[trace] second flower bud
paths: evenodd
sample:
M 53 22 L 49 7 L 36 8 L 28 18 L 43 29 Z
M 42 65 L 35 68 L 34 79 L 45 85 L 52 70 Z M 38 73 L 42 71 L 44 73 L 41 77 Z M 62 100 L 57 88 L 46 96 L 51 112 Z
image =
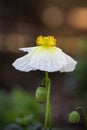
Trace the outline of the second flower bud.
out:
M 47 89 L 44 87 L 41 86 L 37 88 L 36 91 L 35 95 L 37 102 L 41 103 L 45 103 L 47 98 Z

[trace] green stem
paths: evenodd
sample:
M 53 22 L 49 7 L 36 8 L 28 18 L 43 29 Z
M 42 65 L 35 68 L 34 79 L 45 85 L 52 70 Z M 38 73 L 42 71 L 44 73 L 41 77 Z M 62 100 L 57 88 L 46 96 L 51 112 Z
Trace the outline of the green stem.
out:
M 46 72 L 45 77 L 46 77 L 45 80 L 45 85 L 47 89 L 47 97 L 46 106 L 46 110 L 45 121 L 44 130 L 48 130 L 47 129 L 48 123 L 49 125 L 50 130 L 51 130 L 52 126 L 51 125 L 51 111 L 50 98 L 50 80 L 48 76 L 48 72 Z
M 85 109 L 83 107 L 79 107 L 75 110 L 82 110 L 84 117 L 85 122 L 85 126 L 86 130 L 87 130 L 87 117 Z
M 52 119 L 51 116 L 52 118 L 51 109 L 51 104 L 49 102 L 49 124 L 50 130 L 52 130 Z
M 41 86 L 45 86 L 45 77 L 42 81 Z

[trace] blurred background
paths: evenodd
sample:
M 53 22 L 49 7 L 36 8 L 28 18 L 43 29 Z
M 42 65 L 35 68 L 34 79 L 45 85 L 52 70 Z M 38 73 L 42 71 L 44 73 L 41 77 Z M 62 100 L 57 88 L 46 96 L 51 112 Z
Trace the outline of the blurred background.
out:
M 14 60 L 21 56 L 27 54 L 18 50 L 18 49 L 24 47 L 35 46 L 35 41 L 38 35 L 54 35 L 57 40 L 57 46 L 61 48 L 66 53 L 74 58 L 78 63 L 75 71 L 71 73 L 62 73 L 62 74 L 58 72 L 49 74 L 52 83 L 51 88 L 51 96 L 52 112 L 53 124 L 56 125 L 69 126 L 68 119 L 68 114 L 79 106 L 83 106 L 87 110 L 87 1 L 85 0 L 44 0 L 4 0 L 0 0 L 0 116 L 1 126 L 11 124 L 11 123 L 26 124 L 26 119 L 28 124 L 32 122 L 32 123 L 37 121 L 42 123 L 44 120 L 44 112 L 45 106 L 40 105 L 36 103 L 34 96 L 35 90 L 40 84 L 44 76 L 44 72 L 36 71 L 31 72 L 27 73 L 16 70 L 11 66 Z M 84 120 L 82 116 L 80 124 L 84 128 Z M 6 129 L 10 126 L 6 126 Z

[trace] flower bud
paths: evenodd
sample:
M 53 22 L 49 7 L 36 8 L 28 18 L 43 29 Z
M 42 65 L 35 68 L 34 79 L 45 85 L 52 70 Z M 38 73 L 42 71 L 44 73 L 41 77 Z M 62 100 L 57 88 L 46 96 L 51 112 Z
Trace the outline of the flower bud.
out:
M 38 87 L 36 90 L 36 94 L 35 95 L 37 102 L 42 103 L 46 102 L 47 94 L 47 89 L 44 87 Z
M 70 123 L 75 124 L 79 123 L 80 117 L 79 112 L 78 111 L 74 111 L 69 114 L 69 118 L 68 119 Z

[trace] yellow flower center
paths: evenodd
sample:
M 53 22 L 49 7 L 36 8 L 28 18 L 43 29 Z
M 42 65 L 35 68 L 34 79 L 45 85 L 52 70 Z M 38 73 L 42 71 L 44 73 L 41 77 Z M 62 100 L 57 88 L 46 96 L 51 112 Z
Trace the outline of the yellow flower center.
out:
M 51 46 L 56 46 L 56 38 L 55 40 L 54 36 L 39 36 L 38 38 L 37 36 L 36 43 L 37 45 L 42 46 L 48 47 Z

